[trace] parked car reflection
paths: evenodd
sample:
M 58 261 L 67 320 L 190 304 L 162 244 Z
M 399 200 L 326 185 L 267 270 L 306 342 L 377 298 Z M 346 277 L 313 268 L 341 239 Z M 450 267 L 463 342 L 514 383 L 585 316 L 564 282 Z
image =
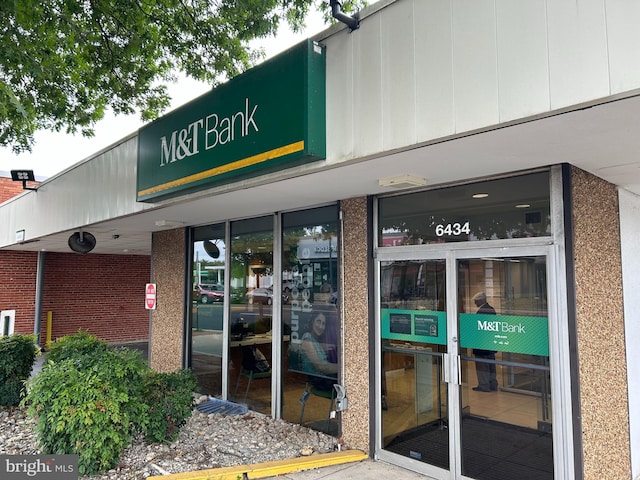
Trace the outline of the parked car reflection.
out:
M 194 294 L 193 298 L 198 302 L 205 304 L 213 302 L 224 302 L 224 289 L 222 285 L 216 284 L 201 284 L 194 287 Z
M 255 288 L 247 292 L 246 294 L 247 304 L 261 304 L 272 305 L 273 301 L 273 286 L 269 287 L 264 287 Z M 286 305 L 289 301 L 289 295 L 286 293 L 282 293 L 282 303 Z

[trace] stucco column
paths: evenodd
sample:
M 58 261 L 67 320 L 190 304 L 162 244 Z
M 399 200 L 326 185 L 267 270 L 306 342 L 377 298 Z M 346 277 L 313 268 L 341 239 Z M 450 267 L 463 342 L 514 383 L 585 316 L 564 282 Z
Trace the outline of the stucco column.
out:
M 157 304 L 156 309 L 151 315 L 149 353 L 150 366 L 154 369 L 161 372 L 170 372 L 182 368 L 183 350 L 184 306 L 185 296 L 184 288 L 185 242 L 185 229 L 169 230 L 153 233 L 152 248 L 152 280 L 157 286 Z
M 344 293 L 343 331 L 344 345 L 344 383 L 350 407 L 342 413 L 343 441 L 348 447 L 362 450 L 368 453 L 370 449 L 369 440 L 369 404 L 371 384 L 369 366 L 368 286 L 367 279 L 368 268 L 367 245 L 367 198 L 359 198 L 341 201 L 343 217 L 343 240 L 344 260 L 343 269 Z

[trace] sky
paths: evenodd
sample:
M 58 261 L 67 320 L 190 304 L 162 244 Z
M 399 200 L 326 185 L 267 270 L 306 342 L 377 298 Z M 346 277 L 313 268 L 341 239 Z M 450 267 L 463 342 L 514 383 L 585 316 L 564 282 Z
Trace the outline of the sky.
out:
M 48 178 L 85 159 L 134 132 L 144 124 L 136 113 L 128 116 L 107 114 L 104 119 L 95 125 L 95 137 L 85 138 L 80 134 L 71 135 L 60 132 L 41 131 L 36 133 L 34 145 L 31 152 L 27 152 L 16 155 L 8 148 L 0 148 L 0 172 L 8 172 L 13 169 L 33 169 L 37 180 Z M 264 49 L 268 58 L 327 28 L 320 12 L 311 12 L 306 21 L 306 29 L 300 33 L 294 34 L 287 25 L 282 25 L 276 36 L 254 42 Z M 177 83 L 169 84 L 169 93 L 172 98 L 172 104 L 165 114 L 210 90 L 208 85 L 183 77 Z

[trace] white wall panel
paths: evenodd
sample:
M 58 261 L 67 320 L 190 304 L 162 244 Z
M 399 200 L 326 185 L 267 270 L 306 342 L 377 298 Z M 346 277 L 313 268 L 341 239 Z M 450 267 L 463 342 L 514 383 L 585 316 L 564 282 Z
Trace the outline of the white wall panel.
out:
M 605 97 L 615 93 L 640 87 L 640 44 L 640 0 L 398 0 L 385 2 L 363 17 L 360 29 L 350 33 L 344 28 L 325 40 L 328 46 L 328 150 L 331 163 L 413 145 L 540 114 Z M 610 90 L 609 75 L 616 91 Z
M 380 52 L 381 32 L 380 16 L 373 16 L 362 22 L 356 35 L 352 34 L 352 38 L 354 45 L 354 87 L 353 92 L 354 104 L 354 134 L 357 141 L 355 145 L 355 157 L 361 157 L 381 151 L 383 147 L 382 83 L 381 74 L 382 69 Z
M 430 1 L 414 0 L 415 59 L 416 105 L 416 129 L 418 142 L 449 135 L 454 134 L 453 66 L 451 42 L 452 32 L 452 9 L 450 0 L 434 0 Z
M 638 88 L 640 84 L 640 0 L 608 0 L 605 5 L 606 11 L 611 93 L 614 94 Z
M 547 0 L 550 73 L 550 85 L 551 109 L 556 109 L 610 95 L 605 22 L 604 0 Z
M 622 262 L 623 290 L 627 364 L 627 374 L 629 390 L 629 413 L 631 453 L 632 478 L 640 478 L 640 351 L 632 340 L 640 338 L 640 297 L 638 293 L 640 289 L 640 245 L 637 240 L 640 236 L 640 197 L 624 190 L 619 190 L 620 214 L 620 231 Z
M 354 120 L 353 107 L 353 45 L 351 35 L 347 30 L 343 30 L 329 38 L 324 42 L 327 46 L 327 80 L 327 158 L 330 164 L 354 157 L 353 144 L 354 146 L 353 127 Z
M 382 90 L 383 120 L 383 148 L 387 150 L 416 143 L 415 116 L 416 96 L 414 54 L 415 42 L 413 24 L 413 1 L 395 3 L 392 8 L 385 9 L 380 12 L 381 26 Z
M 462 132 L 498 123 L 498 88 L 496 42 L 495 5 L 494 0 L 452 0 L 453 8 L 453 47 L 454 85 L 456 131 Z
M 37 192 L 17 198 L 0 210 L 0 222 L 4 222 L 7 227 L 1 236 L 0 244 L 15 244 L 15 231 L 24 229 L 27 239 L 76 228 L 108 219 L 131 214 L 150 207 L 149 205 L 136 202 L 136 180 L 137 136 L 71 169 L 40 186 Z M 31 214 L 35 211 L 39 212 L 37 216 Z
M 547 47 L 547 29 L 545 0 L 496 0 L 499 103 L 499 111 L 500 121 L 503 122 L 532 115 L 549 109 L 549 77 Z

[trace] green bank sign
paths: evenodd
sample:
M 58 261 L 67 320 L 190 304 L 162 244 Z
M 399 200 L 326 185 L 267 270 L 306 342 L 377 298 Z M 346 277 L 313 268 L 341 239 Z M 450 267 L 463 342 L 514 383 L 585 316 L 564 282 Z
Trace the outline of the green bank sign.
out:
M 475 314 L 460 314 L 460 347 L 545 356 L 549 356 L 548 321 L 545 317 Z
M 326 132 L 325 95 L 325 47 L 311 41 L 305 41 L 239 76 L 139 130 L 138 143 L 137 201 L 152 201 L 280 170 L 301 164 L 325 158 Z

